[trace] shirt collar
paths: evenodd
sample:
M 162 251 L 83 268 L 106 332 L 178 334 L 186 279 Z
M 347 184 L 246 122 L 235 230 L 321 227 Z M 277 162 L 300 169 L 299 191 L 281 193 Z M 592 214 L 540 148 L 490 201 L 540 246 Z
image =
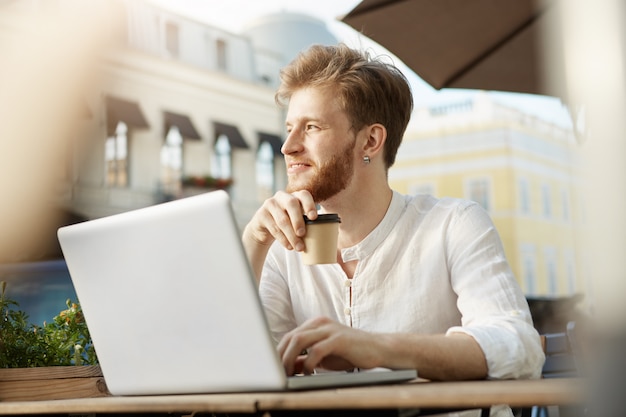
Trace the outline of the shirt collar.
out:
M 406 201 L 401 194 L 393 190 L 391 202 L 383 219 L 362 241 L 351 247 L 342 249 L 341 255 L 344 262 L 357 261 L 364 259 L 372 253 L 376 247 L 378 247 L 389 234 L 400 217 L 406 208 Z

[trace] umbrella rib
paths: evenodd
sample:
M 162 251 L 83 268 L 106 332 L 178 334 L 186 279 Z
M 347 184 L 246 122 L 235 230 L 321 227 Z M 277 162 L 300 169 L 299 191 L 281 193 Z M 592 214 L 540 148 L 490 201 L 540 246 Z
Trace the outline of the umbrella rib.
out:
M 541 14 L 545 12 L 545 8 L 537 11 L 534 15 L 513 31 L 507 36 L 499 40 L 498 42 L 478 56 L 447 79 L 440 88 L 448 87 L 454 83 L 465 74 L 479 63 L 502 47 L 511 40 L 513 39 L 536 21 Z

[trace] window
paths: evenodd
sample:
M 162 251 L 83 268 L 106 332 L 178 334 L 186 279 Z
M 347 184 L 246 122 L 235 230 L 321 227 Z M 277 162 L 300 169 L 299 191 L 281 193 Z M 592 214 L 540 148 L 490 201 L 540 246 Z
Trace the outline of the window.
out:
M 258 190 L 258 197 L 261 202 L 273 194 L 275 190 L 274 154 L 271 144 L 264 140 L 259 146 L 257 153 L 256 164 L 256 175 Z
M 179 55 L 179 30 L 177 25 L 171 22 L 167 22 L 165 26 L 166 46 L 167 51 L 173 56 L 176 57 Z
M 548 288 L 548 295 L 557 295 L 557 274 L 556 251 L 554 248 L 549 247 L 545 249 L 544 253 L 545 257 L 546 277 L 547 284 Z
M 124 187 L 128 186 L 128 143 L 127 134 L 128 130 L 127 125 L 123 122 L 118 122 L 114 134 L 106 139 L 105 145 L 106 185 L 112 187 Z
M 547 269 L 548 291 L 549 295 L 556 295 L 557 291 L 557 286 L 556 265 L 554 259 L 548 259 L 546 265 Z
M 519 180 L 519 189 L 520 209 L 521 213 L 526 215 L 530 214 L 531 209 L 530 206 L 530 188 L 527 179 L 523 178 Z
M 543 216 L 546 218 L 551 218 L 552 214 L 552 209 L 551 194 L 550 185 L 544 184 L 541 189 L 542 207 Z
M 221 39 L 217 39 L 216 44 L 216 52 L 217 68 L 222 71 L 227 71 L 227 45 L 225 40 Z
M 469 199 L 474 201 L 478 203 L 486 210 L 490 210 L 489 180 L 485 178 L 481 179 L 476 179 L 470 180 L 468 184 L 468 188 L 466 193 Z
M 562 208 L 562 212 L 563 220 L 567 222 L 568 221 L 570 220 L 570 211 L 569 196 L 567 190 L 563 189 L 561 192 Z
M 231 170 L 231 147 L 229 139 L 225 134 L 220 134 L 217 139 L 215 145 L 215 154 L 214 152 L 211 174 L 214 178 L 227 179 L 231 178 L 232 175 Z
M 161 155 L 160 155 L 162 171 L 161 177 L 164 193 L 176 196 L 180 188 L 182 176 L 183 152 L 183 139 L 177 126 L 171 126 L 166 136 L 165 141 L 161 149 Z
M 525 288 L 525 293 L 531 295 L 536 294 L 536 263 L 535 250 L 533 244 L 527 244 L 522 246 L 521 253 L 523 273 L 523 284 Z

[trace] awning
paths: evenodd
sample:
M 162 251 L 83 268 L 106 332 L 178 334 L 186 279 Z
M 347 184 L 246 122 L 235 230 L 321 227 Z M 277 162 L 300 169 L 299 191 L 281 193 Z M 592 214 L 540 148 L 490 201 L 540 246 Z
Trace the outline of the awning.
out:
M 184 138 L 193 139 L 201 139 L 201 138 L 190 119 L 188 116 L 170 112 L 165 111 L 163 112 L 164 116 L 165 131 L 166 135 L 167 133 L 172 126 L 176 126 L 181 134 Z
M 262 132 L 258 132 L 259 140 L 259 145 L 261 145 L 264 141 L 270 144 L 273 150 L 274 156 L 282 157 L 281 149 L 283 144 L 283 142 L 280 136 L 266 133 Z
M 213 121 L 215 132 L 215 140 L 216 142 L 220 135 L 225 135 L 228 139 L 231 147 L 235 148 L 239 148 L 248 149 L 249 147 L 236 126 Z
M 148 128 L 149 126 L 138 104 L 138 103 L 108 96 L 106 98 L 107 135 L 114 135 L 117 124 L 121 121 L 125 123 L 130 127 L 137 128 Z

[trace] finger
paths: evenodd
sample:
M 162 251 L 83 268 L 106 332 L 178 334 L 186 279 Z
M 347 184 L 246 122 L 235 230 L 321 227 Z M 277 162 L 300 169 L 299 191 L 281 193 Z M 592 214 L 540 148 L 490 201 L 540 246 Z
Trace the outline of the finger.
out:
M 325 335 L 324 332 L 318 329 L 304 330 L 296 329 L 296 330 L 287 334 L 280 342 L 278 348 L 281 359 L 287 375 L 293 375 L 295 371 L 298 357 L 302 356 L 303 351 L 307 350 L 317 342 L 324 339 Z M 315 367 L 316 366 L 305 366 L 304 372 L 312 373 Z M 307 359 L 305 359 L 305 363 L 309 362 L 307 353 Z
M 278 351 L 281 356 L 291 341 L 292 338 L 298 335 L 307 331 L 319 328 L 328 324 L 332 324 L 334 322 L 329 318 L 322 316 L 317 317 L 313 318 L 307 320 L 296 328 L 286 333 L 279 342 L 277 347 Z M 302 348 L 306 350 L 306 347 Z
M 301 190 L 293 193 L 293 194 L 300 202 L 301 207 L 302 211 L 309 219 L 314 220 L 317 218 L 317 208 L 312 196 L 309 191 L 305 190 Z
M 304 250 L 304 244 L 301 238 L 297 236 L 296 230 L 294 228 L 290 216 L 281 208 L 275 208 L 277 209 L 271 212 L 272 218 L 271 223 L 267 226 L 271 234 L 285 247 L 290 250 L 296 249 L 297 250 Z
M 302 354 L 306 352 L 306 348 L 297 348 L 299 337 L 294 335 L 286 334 L 278 345 L 278 353 L 286 373 L 286 375 L 293 375 L 297 372 L 302 372 Z
M 294 231 L 299 240 L 295 243 L 302 243 L 302 246 L 298 246 L 297 250 L 304 250 L 304 243 L 302 239 L 306 234 L 306 227 L 303 214 L 313 220 L 317 217 L 317 211 L 316 206 L 310 193 L 306 189 L 289 194 L 281 194 L 280 197 L 286 212 L 290 219 Z
M 277 192 L 275 196 L 265 201 L 263 205 L 265 213 L 269 216 L 263 219 L 264 226 L 270 234 L 284 246 L 289 249 L 303 250 L 304 244 L 302 240 L 297 234 L 296 230 L 293 225 L 295 219 L 301 220 L 302 216 L 302 210 L 298 199 L 290 194 L 283 192 Z
M 321 316 L 307 320 L 298 327 L 284 335 L 279 343 L 277 348 L 287 374 L 291 375 L 295 368 L 294 367 L 298 357 L 302 355 L 303 351 L 307 350 L 316 344 L 328 338 L 333 334 L 333 329 L 337 328 L 337 323 L 327 317 Z M 309 360 L 309 365 L 305 371 L 312 373 L 317 364 L 310 365 L 313 360 Z
M 320 341 L 309 347 L 306 351 L 306 355 L 299 355 L 295 362 L 295 369 L 304 374 L 313 374 L 317 368 L 321 368 L 336 371 L 342 371 L 355 369 L 355 365 L 347 359 L 334 353 L 338 348 L 335 338 L 331 337 Z
M 304 250 L 304 243 L 302 239 L 306 233 L 306 228 L 303 216 L 304 211 L 303 204 L 306 204 L 306 196 L 300 193 L 289 194 L 283 193 L 279 195 L 277 193 L 277 199 L 289 222 L 289 227 L 294 233 L 294 239 L 290 241 L 297 250 Z M 305 202 L 304 202 L 299 199 L 299 196 L 304 196 Z M 286 223 L 280 226 L 287 227 Z
M 301 355 L 296 358 L 296 360 L 294 364 L 294 374 L 304 374 L 303 364 L 305 359 L 306 359 L 306 355 Z
M 314 372 L 316 368 L 321 367 L 321 364 L 324 363 L 329 356 L 331 357 L 335 347 L 334 346 L 333 337 L 321 340 L 307 348 L 307 355 L 303 358 L 302 369 L 302 373 L 309 374 Z
M 279 210 L 272 208 L 274 203 L 268 199 L 256 213 L 251 222 L 249 227 L 253 230 L 252 235 L 255 240 L 264 245 L 269 245 L 275 240 L 279 241 L 281 244 L 289 249 L 292 249 L 291 244 L 277 223 L 276 216 L 279 215 Z

